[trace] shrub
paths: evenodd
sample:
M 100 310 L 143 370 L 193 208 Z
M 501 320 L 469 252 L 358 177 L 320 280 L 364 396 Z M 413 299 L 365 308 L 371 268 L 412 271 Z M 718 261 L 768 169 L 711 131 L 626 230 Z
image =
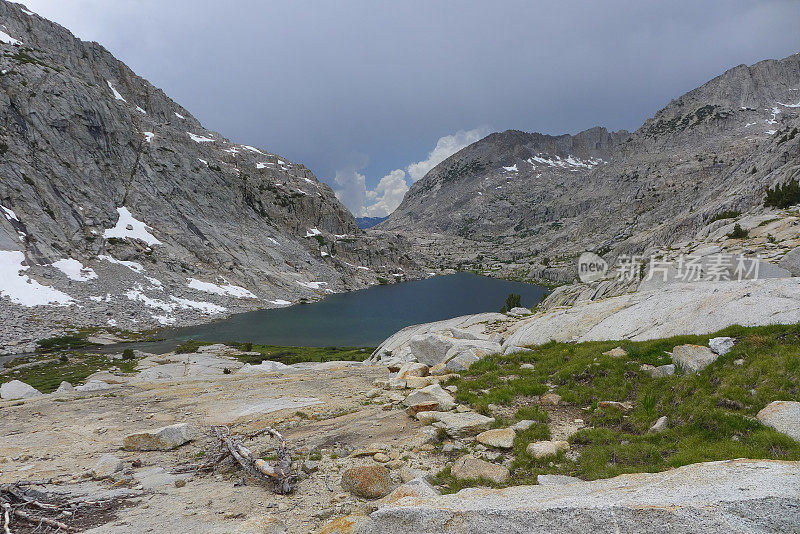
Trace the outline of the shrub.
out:
M 122 355 L 122 359 L 127 360 L 132 360 L 136 357 L 135 356 L 133 349 L 127 348 L 123 350 Z
M 767 188 L 764 203 L 764 207 L 775 207 L 784 209 L 796 204 L 800 203 L 800 184 L 797 179 L 793 179 L 783 184 L 777 184 L 772 188 Z
M 732 219 L 737 217 L 741 215 L 741 211 L 737 210 L 727 210 L 718 213 L 710 217 L 708 221 L 709 224 L 720 220 L 728 219 Z
M 727 235 L 728 237 L 734 239 L 741 239 L 746 238 L 749 234 L 748 230 L 744 230 L 737 222 L 734 227 L 733 231 Z
M 515 294 L 511 293 L 506 299 L 505 304 L 500 311 L 502 313 L 506 313 L 512 309 L 516 307 L 521 307 L 521 297 L 519 294 Z

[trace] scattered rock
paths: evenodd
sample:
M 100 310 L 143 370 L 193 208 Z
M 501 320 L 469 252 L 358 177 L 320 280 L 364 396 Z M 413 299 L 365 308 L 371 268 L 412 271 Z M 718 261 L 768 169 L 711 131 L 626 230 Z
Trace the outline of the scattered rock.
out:
M 528 454 L 538 459 L 556 455 L 562 451 L 568 451 L 570 448 L 569 443 L 565 441 L 540 441 L 538 442 L 530 443 L 526 450 Z
M 673 363 L 677 365 L 685 371 L 693 372 L 697 372 L 703 369 L 715 361 L 720 356 L 713 352 L 708 347 L 688 344 L 674 347 L 672 354 Z
M 188 423 L 180 423 L 151 431 L 133 434 L 126 437 L 123 442 L 123 448 L 127 450 L 150 451 L 157 450 L 162 451 L 174 449 L 194 439 L 195 433 L 194 427 Z
M 480 443 L 487 446 L 498 448 L 512 448 L 516 432 L 511 428 L 506 428 L 504 429 L 495 429 L 484 431 L 476 436 L 476 440 Z
M 649 431 L 655 433 L 663 431 L 667 429 L 668 425 L 668 416 L 662 416 L 650 427 Z
M 455 405 L 455 401 L 451 395 L 443 389 L 438 384 L 434 384 L 415 391 L 408 396 L 402 403 L 406 406 L 412 406 L 425 403 L 437 402 L 440 410 L 444 411 L 452 409 Z
M 303 472 L 307 474 L 311 474 L 319 470 L 319 466 L 318 462 L 311 460 L 304 460 L 302 467 Z
M 562 398 L 560 395 L 553 393 L 546 393 L 540 397 L 540 401 L 539 401 L 541 405 L 549 405 L 556 406 L 561 402 Z
M 617 358 L 619 357 L 623 357 L 628 355 L 628 353 L 624 348 L 620 347 L 616 347 L 616 348 L 610 350 L 602 353 L 604 355 Z
M 342 474 L 341 483 L 343 489 L 358 497 L 369 499 L 378 499 L 388 494 L 391 490 L 391 482 L 388 470 L 383 465 L 372 465 L 358 466 L 348 469 Z
M 794 401 L 773 401 L 757 413 L 757 418 L 761 423 L 774 429 L 788 436 L 797 441 L 800 441 L 800 402 Z
M 427 401 L 414 404 L 406 408 L 406 413 L 410 416 L 414 417 L 420 412 L 431 411 L 435 411 L 439 410 L 439 401 Z
M 502 465 L 495 464 L 467 455 L 459 457 L 451 468 L 451 473 L 455 478 L 463 480 L 473 480 L 486 479 L 498 484 L 504 483 L 509 479 L 510 475 L 509 469 Z
M 675 371 L 675 364 L 670 364 L 659 366 L 654 366 L 645 364 L 640 367 L 641 371 L 648 372 L 652 377 L 657 378 L 664 377 L 674 375 Z
M 92 477 L 98 480 L 108 478 L 124 469 L 124 462 L 112 454 L 103 454 L 100 458 L 92 470 Z
M 616 409 L 621 411 L 626 412 L 631 410 L 633 406 L 630 402 L 606 401 L 598 401 L 598 407 L 602 409 Z
M 0 398 L 6 400 L 13 400 L 26 399 L 42 395 L 42 393 L 28 384 L 18 380 L 13 380 L 0 385 Z
M 179 488 L 185 487 L 187 483 L 186 479 L 180 478 L 176 479 L 173 483 L 174 487 Z
M 742 366 L 744 363 L 744 359 L 735 359 L 733 363 L 738 366 Z
M 735 340 L 730 337 L 717 337 L 709 340 L 709 346 L 710 350 L 716 354 L 721 356 L 726 354 L 732 349 L 735 344 Z
M 456 413 L 448 412 L 428 412 L 436 415 L 436 423 L 433 425 L 444 429 L 449 436 L 457 439 L 458 438 L 475 435 L 485 430 L 488 430 L 490 426 L 496 419 L 473 412 Z
M 531 370 L 535 369 L 535 368 L 534 364 L 528 363 L 524 363 L 520 365 L 520 369 L 527 369 Z
M 511 428 L 517 432 L 520 432 L 526 430 L 532 426 L 537 422 L 533 420 L 521 420 L 512 425 Z

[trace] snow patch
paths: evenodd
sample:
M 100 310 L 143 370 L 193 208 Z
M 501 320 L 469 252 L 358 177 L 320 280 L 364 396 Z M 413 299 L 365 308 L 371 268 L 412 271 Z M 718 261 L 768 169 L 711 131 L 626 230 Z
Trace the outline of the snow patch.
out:
M 2 210 L 9 221 L 12 220 L 16 220 L 14 221 L 20 222 L 17 216 L 14 211 L 1 205 L 0 206 L 0 210 Z
M 214 138 L 210 138 L 199 135 L 189 132 L 187 132 L 187 133 L 191 139 L 197 143 L 202 143 L 215 142 Z
M 175 116 L 180 119 L 185 119 L 186 117 L 177 112 L 174 112 Z
M 306 282 L 296 281 L 299 285 L 307 288 L 316 290 L 321 289 L 321 286 L 326 285 L 327 285 L 327 282 Z
M 0 42 L 11 45 L 16 46 L 22 45 L 22 42 L 18 40 L 13 38 L 9 35 L 6 33 L 2 31 L 0 31 Z
M 139 112 L 145 115 L 148 113 L 142 108 L 138 106 L 137 105 L 136 110 Z
M 604 161 L 598 158 L 590 158 L 586 160 L 582 160 L 569 154 L 565 160 L 556 155 L 554 159 L 550 157 L 545 158 L 540 155 L 537 155 L 525 160 L 535 168 L 535 163 L 538 163 L 555 167 L 565 168 L 570 167 L 580 167 L 590 169 Z
M 209 165 L 207 160 L 201 159 L 203 158 L 198 158 L 198 160 L 202 163 L 207 166 Z
M 119 101 L 127 102 L 127 101 L 115 88 L 111 82 L 107 80 L 108 87 L 110 88 L 112 92 L 115 99 Z
M 143 266 L 139 263 L 131 261 L 122 260 L 118 260 L 108 255 L 99 255 L 98 259 L 121 265 L 135 272 L 140 273 L 144 272 Z
M 84 267 L 80 261 L 70 258 L 55 261 L 52 265 L 72 280 L 81 282 L 96 279 L 99 277 L 94 270 L 88 267 Z
M 187 309 L 188 308 L 198 310 L 206 314 L 219 314 L 228 310 L 224 307 L 208 302 L 196 301 L 170 296 L 170 299 L 183 309 Z
M 765 133 L 769 135 L 773 135 L 777 133 L 777 131 L 775 130 L 767 130 Z
M 504 166 L 503 169 L 507 172 L 518 172 L 517 164 L 513 164 L 515 165 L 508 167 Z
M 293 304 L 289 301 L 281 299 L 278 299 L 274 300 L 267 301 L 275 305 L 284 306 Z
M 263 152 L 256 148 L 248 145 L 239 145 L 244 149 L 253 152 L 263 155 L 267 155 L 263 153 Z
M 320 231 L 316 228 L 312 228 L 308 230 L 305 237 L 312 237 L 316 236 L 321 235 L 321 231 Z
M 800 102 L 799 102 L 796 104 L 786 104 L 778 102 L 777 103 L 778 105 L 790 108 L 800 108 Z
M 156 135 L 152 132 L 143 132 L 143 134 L 147 143 L 151 143 L 155 136 Z
M 205 292 L 225 296 L 229 296 L 239 298 L 257 298 L 255 294 L 244 288 L 230 284 L 228 281 L 223 278 L 225 285 L 220 285 L 209 282 L 204 282 L 191 277 L 189 280 L 188 287 L 194 289 Z
M 117 208 L 119 218 L 114 228 L 104 230 L 103 238 L 138 239 L 150 245 L 163 244 L 149 232 L 150 227 L 144 223 L 134 218 L 128 209 L 125 206 Z
M 42 285 L 21 272 L 30 268 L 23 264 L 25 257 L 22 251 L 0 251 L 0 296 L 9 297 L 12 302 L 28 307 L 47 305 L 69 305 L 73 303 L 73 299 L 68 295 L 51 287 Z

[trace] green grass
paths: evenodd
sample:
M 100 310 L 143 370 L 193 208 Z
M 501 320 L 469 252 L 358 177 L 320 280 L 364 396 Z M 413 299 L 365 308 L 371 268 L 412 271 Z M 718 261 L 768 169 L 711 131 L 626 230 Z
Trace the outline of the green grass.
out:
M 49 393 L 55 391 L 62 381 L 67 381 L 74 385 L 80 384 L 89 376 L 95 372 L 115 367 L 126 373 L 133 373 L 137 363 L 136 359 L 119 360 L 109 360 L 107 355 L 93 354 L 88 354 L 75 351 L 63 353 L 57 358 L 52 359 L 40 356 L 25 358 L 19 358 L 6 363 L 6 368 L 0 371 L 0 384 L 13 380 L 20 380 L 30 385 L 44 393 Z M 41 365 L 27 366 L 22 365 L 36 363 L 37 360 L 48 360 Z
M 76 335 L 67 335 L 65 336 L 61 336 L 42 339 L 37 341 L 37 352 L 45 353 L 89 347 L 90 346 L 96 346 L 96 344 L 88 341 L 84 336 Z
M 350 361 L 362 361 L 368 358 L 374 351 L 374 347 L 302 347 L 280 346 L 252 344 L 252 346 L 247 346 L 248 352 L 260 352 L 260 356 L 254 356 L 245 355 L 236 357 L 244 363 L 257 364 L 264 360 L 276 361 L 288 365 L 305 362 Z M 233 343 L 231 345 L 239 347 L 243 344 Z
M 774 400 L 800 400 L 800 325 L 776 326 L 749 328 L 734 326 L 708 336 L 683 336 L 643 342 L 595 342 L 575 344 L 551 343 L 537 347 L 532 352 L 486 357 L 446 385 L 457 385 L 457 400 L 487 414 L 489 404 L 517 408 L 515 419 L 532 419 L 540 422 L 527 431 L 518 434 L 513 447 L 512 485 L 534 483 L 538 473 L 566 474 L 589 480 L 633 472 L 655 472 L 692 463 L 737 458 L 756 458 L 800 460 L 800 443 L 759 423 L 755 418 L 758 411 Z M 530 405 L 532 396 L 546 392 L 550 383 L 565 402 L 584 411 L 589 426 L 570 437 L 571 448 L 579 454 L 575 460 L 562 453 L 557 457 L 537 460 L 527 455 L 525 449 L 530 442 L 547 438 L 546 413 Z M 689 343 L 706 345 L 709 337 L 732 336 L 738 341 L 733 350 L 699 373 L 654 378 L 640 369 L 641 364 L 662 365 L 671 362 L 667 354 L 674 346 Z M 615 409 L 596 409 L 601 400 L 630 401 L 634 407 L 628 414 Z M 663 414 L 669 418 L 669 428 L 661 433 L 648 433 L 650 426 Z M 629 356 L 616 358 L 601 354 L 618 346 L 625 348 Z M 534 369 L 519 369 L 522 363 L 534 363 Z
M 362 361 L 368 358 L 374 350 L 374 347 L 308 347 L 263 345 L 248 343 L 230 342 L 225 344 L 245 352 L 257 352 L 259 355 L 240 355 L 235 357 L 244 363 L 257 364 L 264 360 L 278 361 L 287 365 L 305 362 L 350 361 Z M 183 343 L 176 348 L 176 353 L 196 353 L 200 347 L 213 344 L 211 342 L 190 340 Z

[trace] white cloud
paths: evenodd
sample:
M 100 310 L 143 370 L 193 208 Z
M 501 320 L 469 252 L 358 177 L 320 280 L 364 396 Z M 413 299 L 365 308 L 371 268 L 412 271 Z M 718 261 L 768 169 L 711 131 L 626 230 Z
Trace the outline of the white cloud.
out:
M 366 164 L 337 171 L 334 181 L 338 186 L 335 190 L 336 196 L 356 216 L 384 217 L 388 215 L 398 207 L 409 188 L 408 179 L 413 183 L 422 178 L 425 174 L 442 161 L 467 146 L 483 138 L 488 132 L 487 128 L 481 127 L 466 131 L 461 130 L 453 134 L 439 138 L 434 148 L 425 160 L 410 164 L 404 169 L 396 169 L 384 176 L 373 190 L 366 190 L 365 176 L 359 172 Z
M 382 178 L 375 189 L 366 193 L 367 199 L 375 202 L 366 207 L 367 216 L 380 217 L 386 216 L 397 208 L 402 201 L 405 194 L 409 188 L 407 184 L 405 171 L 397 169 Z
M 366 214 L 365 207 L 366 193 L 365 176 L 357 171 L 364 167 L 353 167 L 337 171 L 334 180 L 338 187 L 335 188 L 335 195 L 355 216 L 360 217 Z
M 441 137 L 437 142 L 436 146 L 428 155 L 427 159 L 419 162 L 410 164 L 407 168 L 408 175 L 414 183 L 423 177 L 434 167 L 447 158 L 469 145 L 479 140 L 487 135 L 487 129 L 482 127 L 466 131 L 461 130 L 451 135 Z

